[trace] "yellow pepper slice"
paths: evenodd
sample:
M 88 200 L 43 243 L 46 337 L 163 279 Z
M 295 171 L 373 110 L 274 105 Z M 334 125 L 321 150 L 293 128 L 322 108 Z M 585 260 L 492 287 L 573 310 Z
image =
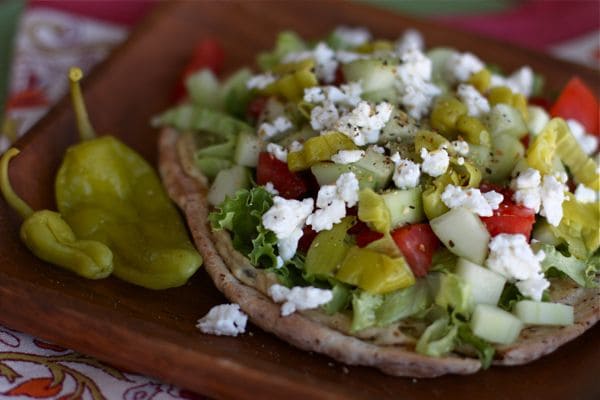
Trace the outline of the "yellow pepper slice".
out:
M 273 72 L 280 75 L 280 77 L 261 91 L 261 94 L 268 95 L 280 95 L 291 101 L 296 102 L 302 99 L 305 88 L 312 87 L 318 85 L 318 81 L 314 72 L 314 60 L 310 59 L 306 59 L 295 63 L 282 64 L 274 68 Z
M 354 150 L 358 148 L 349 137 L 339 132 L 330 132 L 306 140 L 302 149 L 288 154 L 288 168 L 292 171 L 299 171 L 307 169 L 318 162 L 330 160 L 332 156 L 341 150 Z
M 390 212 L 382 196 L 376 193 L 371 188 L 367 188 L 360 191 L 359 195 L 358 212 L 358 218 L 369 226 L 373 230 L 384 234 L 389 232 L 391 228 L 391 217 Z

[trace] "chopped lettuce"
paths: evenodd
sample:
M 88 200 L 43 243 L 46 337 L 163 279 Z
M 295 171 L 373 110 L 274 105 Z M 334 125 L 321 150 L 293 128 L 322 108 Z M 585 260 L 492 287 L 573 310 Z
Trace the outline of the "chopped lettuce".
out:
M 469 286 L 463 280 L 453 273 L 438 273 L 434 274 L 430 274 L 430 282 L 433 289 L 435 303 L 444 309 L 449 311 L 452 315 L 457 314 L 464 316 L 468 315 L 472 306 L 472 299 Z
M 378 308 L 383 302 L 383 296 L 375 294 L 371 294 L 365 291 L 355 291 L 352 298 L 353 316 L 351 331 L 355 332 L 375 325 L 377 320 L 376 312 Z
M 514 283 L 507 283 L 504 288 L 499 300 L 498 305 L 501 308 L 507 311 L 511 311 L 515 303 L 526 298 L 520 293 L 520 292 Z
M 272 199 L 270 194 L 262 187 L 256 187 L 248 190 L 246 189 L 238 191 L 235 196 L 227 198 L 217 209 L 209 215 L 209 220 L 213 228 L 218 230 L 222 229 L 226 229 L 232 233 L 232 240 L 234 248 L 244 254 L 249 254 L 254 251 L 255 253 L 255 258 L 259 258 L 263 255 L 270 257 L 268 248 L 271 244 L 272 238 L 265 232 L 260 231 L 265 229 L 262 224 L 262 215 L 272 206 Z M 254 250 L 255 240 L 257 246 L 265 246 L 264 250 Z M 260 234 L 263 234 L 263 238 L 259 239 Z
M 426 329 L 417 342 L 415 350 L 419 353 L 430 356 L 439 357 L 447 354 L 455 348 L 458 331 L 458 326 L 451 323 L 449 318 L 447 316 L 443 316 L 435 321 L 430 325 Z
M 471 347 L 476 351 L 481 362 L 483 369 L 487 369 L 491 365 L 495 352 L 495 348 L 488 342 L 474 335 L 468 324 L 461 324 L 458 329 L 458 340 L 459 344 Z
M 331 315 L 344 310 L 349 306 L 352 297 L 352 293 L 349 286 L 336 281 L 332 280 L 333 287 L 332 288 L 333 299 L 323 306 L 324 311 L 328 314 Z
M 426 281 L 421 279 L 416 282 L 413 286 L 395 291 L 388 294 L 384 295 L 382 304 L 376 311 L 376 324 L 381 327 L 389 325 L 395 322 L 414 315 L 427 309 L 431 303 L 431 301 Z
M 535 247 L 544 251 L 545 257 L 541 264 L 543 270 L 547 275 L 557 271 L 562 274 L 566 275 L 582 287 L 589 288 L 597 287 L 599 285 L 595 281 L 595 276 L 600 270 L 600 257 L 592 257 L 586 261 L 581 260 L 573 256 L 568 257 L 559 252 L 554 246 L 547 244 L 539 244 Z

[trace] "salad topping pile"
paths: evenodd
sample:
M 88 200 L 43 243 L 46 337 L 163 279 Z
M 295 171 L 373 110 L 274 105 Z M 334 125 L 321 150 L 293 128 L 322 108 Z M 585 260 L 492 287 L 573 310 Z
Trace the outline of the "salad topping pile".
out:
M 526 66 L 508 75 L 472 54 L 441 46 L 425 51 L 421 34 L 409 29 L 396 42 L 373 39 L 367 29 L 340 27 L 320 42 L 306 42 L 292 32 L 280 33 L 274 50 L 258 55 L 259 74 L 243 68 L 221 83 L 217 77 L 222 61 L 213 41 L 200 44 L 196 67 L 204 67 L 184 77 L 188 95 L 180 104 L 155 119 L 157 126 L 172 126 L 194 138 L 194 162 L 211 184 L 207 199 L 214 209 L 209 218 L 213 229 L 230 231 L 233 248 L 244 254 L 257 269 L 276 279 L 265 294 L 281 305 L 281 315 L 315 308 L 348 320 L 347 333 L 363 337 L 377 337 L 382 344 L 394 344 L 381 333 L 393 328 L 401 332 L 404 343 L 412 343 L 417 352 L 438 357 L 452 352 L 477 353 L 485 366 L 490 364 L 495 344 L 509 344 L 529 325 L 570 325 L 574 321 L 573 308 L 553 298 L 552 286 L 567 279 L 584 288 L 595 287 L 600 261 L 600 220 L 598 151 L 598 99 L 582 81 L 574 77 L 553 103 L 541 98 L 543 79 Z

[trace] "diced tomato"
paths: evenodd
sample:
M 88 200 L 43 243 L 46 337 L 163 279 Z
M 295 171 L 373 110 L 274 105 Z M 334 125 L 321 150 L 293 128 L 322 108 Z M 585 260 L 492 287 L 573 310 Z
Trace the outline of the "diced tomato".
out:
M 392 231 L 391 235 L 409 265 L 415 276 L 422 277 L 426 275 L 431 266 L 433 254 L 440 247 L 441 243 L 430 227 L 429 223 L 422 223 L 405 226 Z
M 207 38 L 200 41 L 195 48 L 191 60 L 188 62 L 183 70 L 174 92 L 173 97 L 175 101 L 180 100 L 186 95 L 185 82 L 188 76 L 201 69 L 207 68 L 216 74 L 219 74 L 222 70 L 224 62 L 224 52 L 218 41 L 210 38 Z
M 258 185 L 264 185 L 270 181 L 282 197 L 290 199 L 298 198 L 309 191 L 308 185 L 304 178 L 299 174 L 290 171 L 286 163 L 279 160 L 271 154 L 267 152 L 260 152 L 256 177 Z
M 599 125 L 600 111 L 600 103 L 593 90 L 587 86 L 582 80 L 577 77 L 573 77 L 563 89 L 557 100 L 550 109 L 550 114 L 554 117 L 561 117 L 567 119 L 575 119 L 585 126 L 587 132 L 596 135 L 600 135 Z
M 314 239 L 317 235 L 318 233 L 311 228 L 310 226 L 306 225 L 303 229 L 303 234 L 298 243 L 298 249 L 306 253 L 308 250 Z
M 546 98 L 542 97 L 533 97 L 528 100 L 529 104 L 541 107 L 545 110 L 547 111 L 549 110 L 551 106 L 551 102 Z
M 383 236 L 381 233 L 373 231 L 367 228 L 367 229 L 362 231 L 357 234 L 356 235 L 355 240 L 356 238 L 356 245 L 361 248 L 366 246 L 370 243 L 379 239 Z
M 498 209 L 494 210 L 494 215 L 490 217 L 480 217 L 491 236 L 495 236 L 501 233 L 514 234 L 523 234 L 529 240 L 535 219 L 535 211 L 531 209 L 515 203 L 512 199 L 513 192 L 506 188 L 499 191 L 504 195 L 504 199 Z
M 254 121 L 258 120 L 259 117 L 263 111 L 268 101 L 268 97 L 262 96 L 257 96 L 251 100 L 248 104 L 246 112 L 247 116 Z
M 44 106 L 48 105 L 49 102 L 44 93 L 40 88 L 30 88 L 14 94 L 9 98 L 6 105 L 6 109 L 24 108 Z
M 341 67 L 338 67 L 336 70 L 334 82 L 333 84 L 336 86 L 340 86 L 340 85 L 345 83 L 346 81 L 346 79 L 343 71 Z

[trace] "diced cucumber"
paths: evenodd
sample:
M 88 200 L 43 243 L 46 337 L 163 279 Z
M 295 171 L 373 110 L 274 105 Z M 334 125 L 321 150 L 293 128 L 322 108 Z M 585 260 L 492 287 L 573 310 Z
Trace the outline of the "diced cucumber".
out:
M 359 160 L 352 164 L 368 172 L 372 177 L 375 182 L 375 186 L 374 189 L 384 188 L 390 182 L 394 169 L 394 163 L 386 156 L 375 151 L 371 148 L 369 148 L 365 151 L 365 155 Z
M 382 130 L 379 140 L 380 143 L 385 143 L 393 140 L 397 141 L 406 138 L 414 138 L 418 129 L 418 128 L 414 120 L 403 111 L 397 108 L 395 108 L 389 120 Z
M 505 344 L 509 344 L 515 341 L 519 335 L 523 325 L 520 319 L 516 317 L 512 314 L 497 307 L 486 304 L 477 304 L 471 317 L 470 326 L 473 333 L 477 336 L 492 343 Z
M 363 92 L 361 96 L 364 100 L 376 103 L 383 101 L 393 103 L 397 103 L 399 98 L 398 92 L 393 85 L 384 89 L 376 90 L 375 91 Z
M 488 166 L 484 168 L 483 173 L 484 180 L 492 182 L 501 182 L 507 179 L 510 175 L 518 161 L 524 157 L 525 149 L 522 143 L 517 139 L 508 135 L 502 135 L 492 137 L 492 156 Z
M 544 219 L 540 219 L 535 225 L 532 234 L 532 238 L 542 243 L 549 244 L 555 246 L 560 245 L 561 241 L 554 233 L 553 229 L 548 222 Z
M 441 47 L 437 47 L 428 51 L 426 55 L 431 61 L 432 65 L 432 69 L 431 78 L 432 82 L 441 88 L 443 93 L 446 93 L 449 89 L 449 84 L 446 77 L 446 67 L 449 59 L 456 51 L 451 48 Z
M 521 320 L 524 324 L 533 325 L 567 326 L 574 324 L 574 311 L 572 306 L 558 303 L 539 302 L 528 300 L 523 300 L 515 303 L 513 310 L 513 314 Z
M 237 165 L 235 165 L 228 169 L 221 170 L 217 175 L 208 192 L 207 196 L 207 200 L 211 205 L 215 206 L 222 203 L 227 196 L 231 196 L 240 189 L 247 188 L 250 184 L 250 178 L 249 171 L 244 167 Z
M 201 147 L 195 153 L 197 158 L 213 157 L 218 158 L 231 158 L 235 148 L 235 139 L 232 137 L 223 142 L 218 143 Z
M 489 165 L 492 157 L 492 153 L 490 147 L 486 146 L 473 144 L 469 143 L 469 148 L 468 159 L 472 160 L 478 168 L 482 171 Z
M 476 304 L 485 304 L 496 305 L 500 297 L 507 279 L 495 272 L 483 267 L 463 258 L 459 258 L 457 264 L 455 273 L 465 282 L 470 286 L 473 299 Z
M 487 255 L 490 236 L 486 228 L 477 215 L 461 207 L 453 209 L 430 221 L 431 228 L 437 236 L 451 252 L 470 261 L 482 265 Z
M 370 92 L 383 91 L 393 86 L 396 79 L 396 72 L 397 63 L 388 60 L 370 59 L 359 59 L 349 63 L 342 65 L 344 76 L 348 82 L 360 81 L 364 93 Z
M 252 73 L 247 67 L 239 70 L 229 77 L 223 84 L 221 89 L 224 109 L 230 114 L 234 115 L 241 118 L 244 117 L 247 107 L 252 95 L 252 91 L 247 88 L 246 83 L 252 77 Z
M 422 191 L 420 187 L 404 190 L 398 190 L 382 193 L 381 195 L 386 205 L 390 212 L 391 220 L 391 228 L 393 229 L 402 225 L 416 223 L 424 220 L 425 218 L 422 205 Z
M 194 73 L 187 78 L 185 83 L 187 91 L 193 102 L 198 106 L 213 109 L 217 109 L 220 107 L 221 99 L 221 92 L 219 80 L 213 72 L 209 69 L 206 68 Z
M 502 136 L 507 135 L 519 139 L 525 136 L 528 132 L 528 128 L 520 112 L 516 109 L 504 103 L 501 103 L 494 106 L 486 117 L 486 124 L 492 136 Z
M 548 113 L 541 107 L 537 106 L 527 106 L 528 114 L 527 126 L 529 131 L 531 135 L 537 135 L 545 126 L 550 120 Z
M 204 157 L 196 159 L 196 165 L 200 170 L 209 180 L 213 180 L 220 171 L 232 167 L 232 161 L 221 158 L 213 157 Z
M 234 154 L 234 161 L 240 165 L 250 167 L 256 167 L 258 162 L 259 154 L 262 148 L 262 142 L 256 135 L 244 132 L 243 132 L 238 135 Z
M 312 172 L 320 186 L 334 184 L 340 175 L 347 172 L 353 172 L 358 180 L 360 189 L 370 188 L 374 190 L 376 182 L 370 174 L 362 169 L 350 164 L 337 164 L 330 162 L 319 162 L 310 167 Z
M 295 141 L 299 141 L 297 142 L 303 143 L 307 140 L 313 137 L 318 136 L 318 133 L 308 126 L 300 130 L 295 132 L 290 133 L 286 135 L 277 141 L 278 144 L 284 147 L 288 147 Z

